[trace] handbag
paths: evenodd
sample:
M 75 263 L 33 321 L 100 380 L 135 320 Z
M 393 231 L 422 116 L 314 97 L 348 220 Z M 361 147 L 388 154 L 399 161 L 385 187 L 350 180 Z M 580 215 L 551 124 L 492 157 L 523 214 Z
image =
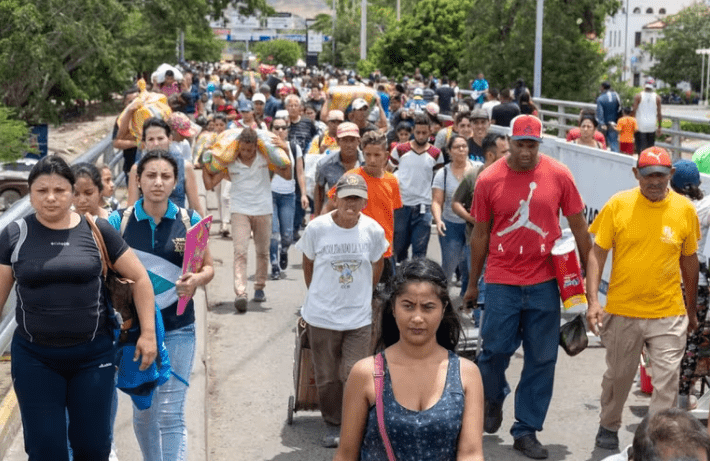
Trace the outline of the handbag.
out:
M 137 311 L 133 299 L 132 286 L 135 282 L 123 277 L 118 274 L 110 260 L 106 246 L 102 235 L 93 218 L 90 214 L 86 213 L 85 217 L 91 229 L 99 251 L 102 264 L 102 274 L 104 281 L 104 286 L 107 292 L 106 300 L 118 315 L 119 332 L 118 337 L 119 343 L 125 343 L 130 341 L 135 342 L 139 335 L 139 329 Z
M 575 356 L 584 350 L 588 345 L 588 338 L 586 333 L 586 329 L 582 314 L 579 314 L 570 321 L 560 327 L 560 344 L 561 346 L 569 356 Z
M 396 461 L 392 447 L 386 431 L 384 416 L 383 396 L 384 384 L 384 377 L 383 352 L 382 352 L 374 356 L 375 364 L 375 371 L 373 375 L 375 380 L 376 400 L 376 412 L 379 430 L 387 455 L 388 461 Z

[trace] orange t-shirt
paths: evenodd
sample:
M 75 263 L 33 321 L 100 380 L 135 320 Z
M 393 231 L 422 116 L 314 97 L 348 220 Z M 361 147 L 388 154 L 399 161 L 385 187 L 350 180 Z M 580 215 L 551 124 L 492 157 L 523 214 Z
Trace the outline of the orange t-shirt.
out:
M 362 212 L 376 221 L 383 227 L 389 246 L 383 257 L 387 258 L 392 256 L 392 250 L 394 230 L 394 210 L 403 207 L 397 178 L 389 172 L 385 172 L 383 178 L 375 178 L 366 173 L 362 166 L 346 172 L 358 174 L 363 177 L 367 183 L 368 191 L 368 200 L 367 205 Z M 333 199 L 335 195 L 335 185 L 328 193 L 329 198 Z
M 616 129 L 619 131 L 619 141 L 626 143 L 634 143 L 634 134 L 637 129 L 637 123 L 634 117 L 624 116 L 618 120 Z

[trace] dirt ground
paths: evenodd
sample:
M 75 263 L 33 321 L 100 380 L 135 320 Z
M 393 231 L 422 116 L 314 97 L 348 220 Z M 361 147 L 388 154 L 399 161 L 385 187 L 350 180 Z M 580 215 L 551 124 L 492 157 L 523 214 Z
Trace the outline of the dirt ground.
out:
M 50 154 L 57 154 L 62 155 L 65 159 L 70 160 L 86 151 L 112 131 L 114 123 L 118 115 L 118 111 L 114 114 L 108 115 L 98 115 L 88 118 L 69 121 L 58 126 L 50 125 L 48 131 L 48 149 Z

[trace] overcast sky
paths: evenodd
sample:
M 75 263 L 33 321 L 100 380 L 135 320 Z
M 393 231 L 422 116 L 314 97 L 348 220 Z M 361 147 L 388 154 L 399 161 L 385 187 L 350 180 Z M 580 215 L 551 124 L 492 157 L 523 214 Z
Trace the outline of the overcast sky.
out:
M 307 19 L 310 18 L 315 18 L 316 15 L 320 13 L 331 14 L 330 6 L 332 6 L 332 0 L 267 0 L 267 3 L 279 12 L 290 12 Z

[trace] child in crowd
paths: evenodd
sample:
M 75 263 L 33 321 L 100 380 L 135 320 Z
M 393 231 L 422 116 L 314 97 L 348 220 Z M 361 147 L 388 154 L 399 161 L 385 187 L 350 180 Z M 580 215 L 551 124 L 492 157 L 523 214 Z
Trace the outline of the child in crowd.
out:
M 412 132 L 412 126 L 406 122 L 400 122 L 396 128 L 396 140 L 390 144 L 389 152 L 393 149 L 399 144 L 408 142 L 411 138 Z
M 108 212 L 118 209 L 119 205 L 119 201 L 114 197 L 115 190 L 115 186 L 112 171 L 107 165 L 102 165 L 100 169 L 101 180 L 103 184 L 103 188 L 101 191 L 101 197 L 104 203 L 104 207 Z
M 635 118 L 631 116 L 631 107 L 623 107 L 623 117 L 618 120 L 615 129 L 619 132 L 620 152 L 630 155 L 634 155 L 634 134 L 637 129 L 637 123 Z

